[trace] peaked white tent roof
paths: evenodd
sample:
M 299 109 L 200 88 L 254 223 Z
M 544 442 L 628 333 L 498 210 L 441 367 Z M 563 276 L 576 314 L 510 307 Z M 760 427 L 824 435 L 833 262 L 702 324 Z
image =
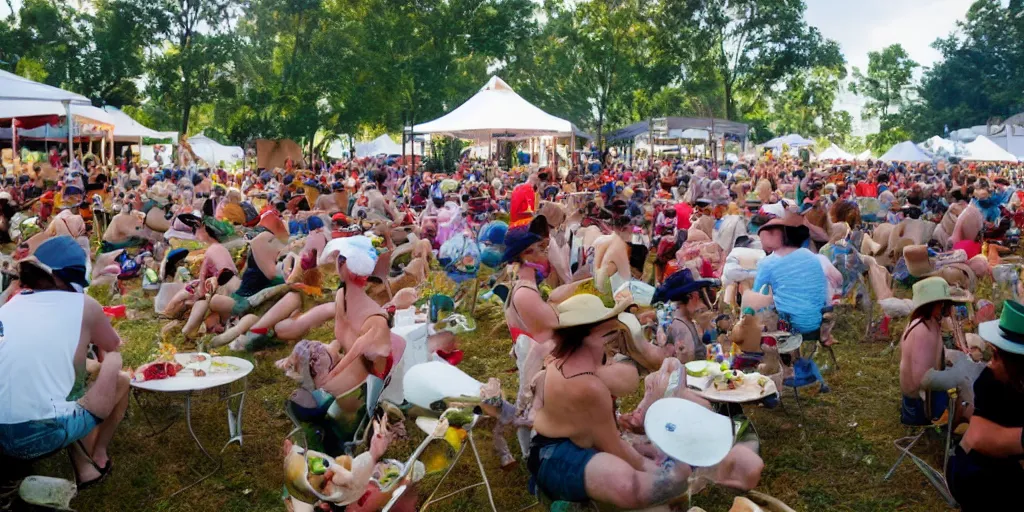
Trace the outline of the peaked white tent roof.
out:
M 817 155 L 817 160 L 840 160 L 851 161 L 855 159 L 854 155 L 844 150 L 835 144 L 833 142 L 828 149 Z
M 158 139 L 169 138 L 166 134 L 151 129 L 137 122 L 121 110 L 112 106 L 106 106 L 102 109 L 114 120 L 114 137 L 115 141 L 124 142 L 138 142 L 143 138 L 151 138 Z M 176 140 L 176 133 L 172 138 Z
M 505 82 L 497 76 L 492 76 L 485 86 L 476 94 L 457 108 L 438 119 L 414 126 L 414 132 L 424 134 L 435 133 L 473 139 L 501 138 L 508 139 L 519 139 L 544 135 L 567 135 L 574 132 L 574 127 L 569 121 L 550 115 L 522 98 Z
M 765 148 L 780 149 L 783 145 L 787 145 L 791 148 L 798 148 L 813 145 L 815 141 L 807 139 L 798 134 L 788 134 L 788 135 L 777 137 L 763 144 Z
M 356 155 L 361 157 L 378 155 L 382 154 L 389 155 L 402 153 L 402 146 L 394 141 L 389 135 L 384 134 L 369 142 L 357 143 L 355 145 Z
M 970 161 L 998 161 L 1017 162 L 1018 160 L 1016 156 L 1010 153 L 988 138 L 980 134 L 974 141 L 964 145 L 967 152 L 963 159 Z
M 91 105 L 90 100 L 84 96 L 33 81 L 6 71 L 0 70 L 0 100 L 35 101 L 54 101 L 58 102 L 68 101 L 74 104 Z M 14 117 L 6 116 L 0 110 L 0 117 Z
M 896 161 L 899 162 L 932 162 L 932 157 L 911 141 L 905 141 L 895 145 L 879 158 L 879 160 L 890 162 Z
M 335 139 L 327 149 L 326 154 L 329 158 L 340 159 L 347 157 L 349 153 L 349 146 L 340 139 Z
M 874 159 L 874 157 L 871 151 L 866 149 L 866 150 L 857 155 L 856 156 L 856 160 L 859 161 L 865 161 Z
M 53 101 L 31 101 L 0 99 L 0 118 L 5 119 L 9 118 L 43 116 L 55 116 L 66 117 L 66 108 L 61 102 Z M 115 125 L 115 119 L 105 111 L 90 104 L 70 104 L 71 115 L 87 122 L 111 126 Z
M 215 166 L 223 161 L 225 165 L 233 165 L 244 158 L 244 152 L 241 147 L 233 146 L 225 146 L 201 134 L 189 138 L 188 142 L 196 156 L 205 161 L 208 165 Z

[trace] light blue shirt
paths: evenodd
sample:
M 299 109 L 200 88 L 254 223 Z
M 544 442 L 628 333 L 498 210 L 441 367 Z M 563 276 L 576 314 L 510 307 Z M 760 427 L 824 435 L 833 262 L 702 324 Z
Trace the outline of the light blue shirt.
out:
M 819 329 L 821 321 L 821 311 L 827 304 L 827 283 L 825 274 L 816 255 L 808 250 L 801 248 L 785 256 L 769 255 L 759 263 L 754 285 L 754 291 L 760 291 L 765 284 L 772 289 L 776 309 L 781 317 L 788 320 L 796 332 L 807 333 Z

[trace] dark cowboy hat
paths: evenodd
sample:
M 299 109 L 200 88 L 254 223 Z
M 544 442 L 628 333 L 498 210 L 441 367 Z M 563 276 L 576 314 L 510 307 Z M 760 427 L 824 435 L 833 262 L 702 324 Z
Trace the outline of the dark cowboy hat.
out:
M 509 226 L 504 239 L 505 250 L 501 262 L 506 263 L 513 261 L 523 252 L 532 245 L 541 241 L 548 237 L 549 228 L 547 218 L 543 215 L 538 215 L 531 219 L 523 219 L 515 222 Z
M 694 291 L 714 286 L 717 281 L 709 279 L 695 279 L 690 269 L 684 268 L 670 275 L 656 290 L 651 303 L 674 301 L 680 300 L 685 296 Z

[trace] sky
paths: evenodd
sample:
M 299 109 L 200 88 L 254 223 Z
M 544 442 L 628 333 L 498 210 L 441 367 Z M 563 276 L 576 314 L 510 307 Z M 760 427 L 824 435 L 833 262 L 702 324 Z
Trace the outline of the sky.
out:
M 897 43 L 901 44 L 913 60 L 924 67 L 929 67 L 942 58 L 941 54 L 930 46 L 934 41 L 953 32 L 957 21 L 963 19 L 973 0 L 806 0 L 807 7 L 806 18 L 808 24 L 817 27 L 824 37 L 838 42 L 845 57 L 850 71 L 855 66 L 865 71 L 868 61 L 868 52 L 880 50 L 887 46 Z M 863 135 L 877 130 L 877 122 L 862 122 L 859 115 L 864 100 L 846 91 L 837 100 L 836 109 L 849 111 L 854 117 L 854 135 Z M 920 78 L 921 69 L 915 75 Z

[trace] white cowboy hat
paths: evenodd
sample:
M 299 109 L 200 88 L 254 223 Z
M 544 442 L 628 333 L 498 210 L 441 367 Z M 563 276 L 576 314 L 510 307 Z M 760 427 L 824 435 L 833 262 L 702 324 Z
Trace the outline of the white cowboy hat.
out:
M 644 423 L 646 433 L 651 442 L 662 451 L 672 458 L 692 466 L 709 467 L 721 462 L 731 450 L 733 442 L 731 418 L 713 412 L 691 401 L 679 398 L 671 397 L 658 400 L 647 411 Z
M 628 302 L 617 303 L 614 308 L 606 308 L 599 297 L 589 294 L 580 294 L 569 298 L 558 305 L 557 310 L 559 322 L 559 328 L 596 324 L 615 318 L 632 304 Z
M 352 273 L 359 276 L 372 276 L 378 258 L 376 250 L 367 236 L 360 236 L 333 239 L 326 244 L 318 262 L 319 265 L 331 264 L 336 256 L 346 257 L 346 264 Z
M 404 398 L 414 405 L 429 409 L 433 403 L 446 398 L 456 398 L 464 396 L 475 397 L 479 396 L 482 383 L 474 379 L 459 369 L 445 362 L 437 361 L 432 361 L 412 366 L 403 377 Z

